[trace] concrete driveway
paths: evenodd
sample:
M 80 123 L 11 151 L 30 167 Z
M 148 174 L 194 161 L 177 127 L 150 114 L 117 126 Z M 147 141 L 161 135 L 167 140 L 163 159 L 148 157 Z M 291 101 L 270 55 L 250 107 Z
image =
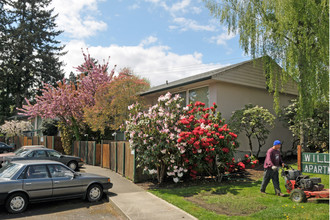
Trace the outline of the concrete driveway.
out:
M 4 206 L 0 206 L 0 219 L 13 219 L 36 220 L 88 220 L 111 219 L 117 220 L 127 219 L 122 213 L 115 208 L 109 200 L 107 194 L 100 202 L 92 203 L 79 199 L 68 200 L 62 201 L 46 202 L 42 203 L 30 204 L 25 212 L 18 214 L 8 214 L 6 211 Z

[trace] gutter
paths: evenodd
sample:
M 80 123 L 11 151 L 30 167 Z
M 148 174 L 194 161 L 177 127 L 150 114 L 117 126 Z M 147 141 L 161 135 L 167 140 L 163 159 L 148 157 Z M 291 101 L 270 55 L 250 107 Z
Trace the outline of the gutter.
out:
M 159 92 L 171 89 L 182 86 L 188 85 L 190 84 L 199 82 L 208 80 L 212 79 L 212 76 L 208 76 L 208 77 L 201 78 L 194 80 L 181 83 L 175 85 L 169 86 L 162 88 L 150 91 L 146 91 L 146 92 L 140 94 L 140 96 L 143 96 L 158 92 Z

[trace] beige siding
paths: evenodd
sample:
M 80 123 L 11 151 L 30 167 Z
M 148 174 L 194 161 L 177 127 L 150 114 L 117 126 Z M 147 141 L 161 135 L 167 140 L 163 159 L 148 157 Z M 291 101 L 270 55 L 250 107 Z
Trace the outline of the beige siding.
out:
M 241 109 L 247 104 L 252 104 L 261 106 L 268 109 L 271 113 L 275 115 L 273 108 L 273 99 L 272 95 L 268 93 L 265 89 L 252 88 L 247 86 L 242 86 L 229 83 L 218 83 L 218 92 L 217 96 L 218 110 L 222 113 L 222 117 L 228 122 L 232 114 L 236 110 Z M 292 142 L 292 134 L 288 129 L 283 127 L 282 123 L 276 120 L 275 127 L 272 129 L 267 142 L 265 146 L 261 150 L 260 156 L 264 156 L 268 148 L 272 146 L 272 142 L 277 139 L 284 141 L 284 151 L 291 148 Z M 249 150 L 248 139 L 243 133 L 239 135 L 240 148 L 237 150 L 242 152 L 248 152 Z M 293 99 L 296 96 L 290 95 L 280 94 L 280 102 L 281 106 L 286 106 L 289 104 L 289 100 Z M 257 141 L 253 139 L 253 146 L 257 146 Z M 257 147 L 253 150 L 257 151 Z
M 266 81 L 263 68 L 262 63 L 257 63 L 249 62 L 220 73 L 216 74 L 213 78 L 220 81 L 225 82 L 233 83 L 246 86 L 265 89 L 266 87 Z M 297 95 L 297 88 L 295 84 L 291 80 L 283 86 L 283 92 L 285 93 Z

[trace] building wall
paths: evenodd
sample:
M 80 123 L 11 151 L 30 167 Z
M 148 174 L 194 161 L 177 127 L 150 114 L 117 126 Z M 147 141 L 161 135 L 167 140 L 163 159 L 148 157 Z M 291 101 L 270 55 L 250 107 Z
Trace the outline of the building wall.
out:
M 276 116 L 273 107 L 273 96 L 264 89 L 260 89 L 251 87 L 233 84 L 231 83 L 220 82 L 215 85 L 211 85 L 211 90 L 216 90 L 217 93 L 211 95 L 217 98 L 215 98 L 218 105 L 218 109 L 221 113 L 223 118 L 225 118 L 227 123 L 234 111 L 241 109 L 247 104 L 252 104 L 261 106 L 268 109 L 272 114 Z M 263 148 L 262 148 L 259 156 L 265 156 L 267 150 L 271 147 L 274 140 L 278 139 L 283 141 L 283 151 L 291 149 L 292 145 L 292 133 L 286 128 L 282 124 L 278 119 L 276 119 L 274 128 L 272 129 L 267 141 Z M 238 155 L 241 151 L 241 154 L 245 153 L 249 151 L 248 138 L 242 133 L 241 133 L 238 140 L 240 144 Z M 280 94 L 280 105 L 285 106 L 289 105 L 289 100 L 290 100 L 296 97 L 292 95 Z M 258 144 L 254 138 L 253 145 L 257 148 L 253 149 L 256 153 Z M 217 87 L 217 89 L 213 88 L 212 87 Z

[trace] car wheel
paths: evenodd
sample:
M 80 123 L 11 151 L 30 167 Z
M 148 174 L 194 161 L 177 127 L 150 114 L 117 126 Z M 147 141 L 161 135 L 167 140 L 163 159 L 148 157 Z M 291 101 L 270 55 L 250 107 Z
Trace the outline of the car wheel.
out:
M 71 161 L 68 163 L 68 167 L 75 171 L 75 169 L 76 171 L 78 167 L 77 162 L 73 161 Z
M 19 213 L 23 212 L 26 208 L 28 204 L 28 200 L 26 195 L 22 193 L 15 193 L 11 195 L 10 195 L 6 201 L 6 203 L 5 205 L 8 212 L 11 213 L 16 214 L 14 213 Z
M 294 189 L 290 194 L 290 198 L 292 201 L 297 203 L 306 202 L 307 198 L 306 200 L 306 194 L 300 189 Z
M 89 202 L 95 202 L 100 200 L 103 194 L 103 191 L 101 186 L 97 184 L 94 184 L 90 186 L 87 191 L 87 198 Z

